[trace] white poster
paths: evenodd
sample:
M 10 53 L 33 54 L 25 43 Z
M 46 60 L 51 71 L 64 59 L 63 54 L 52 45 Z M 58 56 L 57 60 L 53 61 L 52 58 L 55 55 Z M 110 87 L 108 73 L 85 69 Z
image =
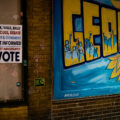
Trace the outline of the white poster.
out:
M 20 25 L 0 25 L 0 63 L 22 63 L 22 26 Z

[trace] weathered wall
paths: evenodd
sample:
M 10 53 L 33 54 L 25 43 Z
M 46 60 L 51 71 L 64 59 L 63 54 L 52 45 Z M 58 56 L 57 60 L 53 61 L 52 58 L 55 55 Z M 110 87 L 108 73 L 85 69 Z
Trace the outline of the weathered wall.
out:
M 99 97 L 87 98 L 75 99 L 59 101 L 55 101 L 53 102 L 52 111 L 52 119 L 55 120 L 65 120 L 63 119 L 70 120 L 102 120 L 119 120 L 120 118 L 120 107 L 119 109 L 120 103 L 120 95 L 114 95 L 112 96 L 105 96 Z
M 21 87 L 18 87 L 17 88 L 16 83 L 19 82 L 22 84 L 22 71 L 21 64 L 15 64 L 17 63 L 11 64 L 5 63 L 7 64 L 0 64 L 0 101 L 5 100 L 18 99 L 22 99 L 22 94 Z M 5 24 L 16 25 L 20 25 L 21 21 L 20 10 L 21 9 L 20 0 L 11 0 L 11 2 L 8 1 L 10 0 L 1 0 L 0 3 L 0 24 Z M 9 7 L 9 6 L 13 6 L 14 7 Z
M 28 120 L 28 108 L 25 106 L 20 106 L 22 107 L 18 107 L 6 108 L 0 108 L 0 120 Z
M 120 103 L 120 95 L 107 96 L 87 98 L 76 99 L 57 101 L 52 101 L 52 88 L 53 90 L 52 81 L 52 28 L 52 1 L 50 0 L 27 0 L 27 13 L 28 45 L 28 88 L 29 86 L 28 95 L 28 106 L 25 106 L 0 108 L 0 120 L 46 120 L 50 119 L 55 120 L 71 120 L 69 119 L 77 120 L 77 119 L 81 120 L 85 120 L 108 119 L 114 120 L 115 119 L 120 119 L 120 107 L 119 109 Z M 43 76 L 46 80 L 45 86 L 39 87 L 34 87 L 34 80 L 35 78 L 39 78 Z
M 52 1 L 50 0 L 27 0 L 26 12 L 27 24 L 27 30 L 29 31 L 25 31 L 27 36 L 28 40 L 28 77 L 27 81 L 29 90 L 27 90 L 28 94 L 28 106 L 14 107 L 6 107 L 0 108 L 0 120 L 28 120 L 40 120 L 50 119 L 51 117 L 51 89 L 52 81 L 51 76 L 51 72 L 52 68 L 51 63 L 51 58 L 52 53 L 51 49 L 52 49 L 51 45 L 52 41 Z M 45 86 L 41 87 L 35 87 L 34 84 L 34 79 L 37 78 L 41 78 L 41 77 L 45 78 Z M 11 18 L 9 21 L 10 22 L 12 16 L 8 12 L 7 16 Z M 2 19 L 4 16 L 1 18 L 3 22 L 4 20 Z M 16 6 L 17 7 L 20 5 Z
M 21 93 L 22 93 L 20 88 L 16 88 L 16 82 L 21 82 L 22 77 L 18 77 L 19 75 L 21 76 L 21 65 L 15 64 L 0 64 L 0 97 L 2 97 L 2 99 L 0 101 L 3 100 L 9 100 L 11 98 L 11 94 L 14 98 L 19 99 L 21 99 Z M 10 0 L 12 1 L 6 0 L 1 0 L 0 3 L 0 24 L 8 24 L 19 25 L 21 21 L 20 12 L 20 0 Z M 3 105 L 1 109 L 0 107 L 0 120 L 27 120 L 28 116 L 28 107 L 26 106 L 19 106 L 18 104 L 18 107 L 4 107 Z M 17 77 L 16 77 L 12 76 L 12 73 L 16 73 Z
M 29 119 L 32 120 L 40 120 L 50 119 L 51 103 L 51 95 L 52 91 L 51 87 L 52 83 L 51 74 L 52 66 L 51 66 L 52 50 L 51 52 L 52 46 L 52 2 L 51 0 L 29 0 L 29 1 L 27 4 L 27 12 L 28 32 L 28 63 L 29 67 L 28 68 L 29 74 L 28 79 L 29 77 L 29 84 L 28 82 L 29 90 Z M 45 78 L 45 86 L 35 87 L 34 86 L 34 79 L 37 78 L 41 78 L 41 77 Z

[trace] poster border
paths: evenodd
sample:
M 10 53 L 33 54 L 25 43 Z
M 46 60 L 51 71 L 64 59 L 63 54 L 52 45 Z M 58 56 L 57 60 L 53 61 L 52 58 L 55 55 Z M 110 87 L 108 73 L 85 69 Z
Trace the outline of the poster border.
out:
M 62 78 L 62 70 L 65 70 L 64 61 L 64 57 L 60 57 L 63 56 L 63 34 L 62 17 L 62 0 L 54 0 L 53 11 L 54 12 L 53 17 L 54 24 L 53 27 L 53 41 L 54 45 L 53 54 L 54 58 L 53 56 L 54 69 L 53 67 L 54 71 L 54 75 L 53 80 L 54 78 L 53 87 L 54 85 L 53 92 L 54 92 L 53 95 L 53 99 L 56 100 L 62 100 L 67 99 L 80 98 L 89 97 L 89 96 L 79 96 L 81 95 L 75 96 L 71 96 L 76 93 L 78 93 L 79 94 L 81 90 L 63 90 L 61 86 Z M 88 2 L 97 4 L 98 6 L 99 4 L 99 9 L 103 7 L 111 9 L 116 10 L 116 17 L 117 15 L 117 14 L 119 10 L 119 9 L 103 4 L 100 4 L 100 3 L 96 1 L 84 0 L 84 1 Z M 107 94 L 95 95 L 94 94 L 90 96 L 91 97 L 102 96 L 110 96 L 112 94 Z M 72 95 L 66 98 L 62 95 L 66 95 L 64 94 L 70 94 Z M 75 65 L 74 65 L 70 67 L 69 68 L 73 67 L 71 68 L 74 68 L 76 66 L 81 65 L 79 64 Z M 118 93 L 116 93 L 114 94 L 114 92 L 112 95 L 120 94 Z M 101 17 L 101 10 L 100 12 L 100 19 Z M 118 25 L 117 27 L 117 33 L 118 31 Z M 100 33 L 102 32 L 100 28 Z M 82 1 L 83 3 L 83 0 L 81 0 Z M 101 23 L 101 18 L 100 21 Z M 83 28 L 84 30 L 84 27 Z

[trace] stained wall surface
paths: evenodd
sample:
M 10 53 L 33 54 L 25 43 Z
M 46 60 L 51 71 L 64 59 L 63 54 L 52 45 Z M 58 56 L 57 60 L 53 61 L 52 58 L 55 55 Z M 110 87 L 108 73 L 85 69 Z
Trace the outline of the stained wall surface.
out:
M 22 99 L 23 95 L 22 97 L 22 79 L 23 81 L 22 74 L 22 65 L 20 64 L 12 64 L 4 63 L 2 64 L 1 62 L 0 67 L 0 101 L 6 101 L 16 99 Z M 21 23 L 21 15 L 20 17 L 21 5 L 20 0 L 11 0 L 11 2 L 8 0 L 1 0 L 0 3 L 0 24 L 16 25 L 20 25 Z M 20 82 L 21 84 L 21 86 L 19 87 L 17 86 L 17 82 Z
M 115 120 L 113 119 L 119 120 L 120 118 L 120 95 L 112 95 L 108 96 L 92 97 L 63 100 L 54 100 L 53 93 L 53 87 L 54 87 L 52 82 L 54 81 L 53 77 L 54 73 L 52 69 L 54 62 L 52 62 L 53 57 L 52 50 L 53 52 L 52 23 L 52 17 L 53 13 L 52 10 L 55 5 L 51 0 L 27 0 L 26 10 L 27 24 L 27 30 L 26 32 L 28 44 L 28 75 L 27 79 L 28 89 L 26 86 L 27 93 L 28 103 L 24 105 L 18 104 L 15 106 L 0 106 L 0 120 L 66 120 L 71 120 L 69 119 L 76 120 L 93 120 L 100 119 L 98 120 L 104 119 Z M 34 84 L 34 80 L 35 78 L 39 78 L 41 77 L 45 78 L 45 86 L 41 86 L 35 87 Z

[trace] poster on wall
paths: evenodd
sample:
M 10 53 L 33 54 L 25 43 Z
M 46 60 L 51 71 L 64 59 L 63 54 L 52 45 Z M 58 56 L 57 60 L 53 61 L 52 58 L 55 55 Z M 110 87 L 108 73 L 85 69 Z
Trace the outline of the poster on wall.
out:
M 0 23 L 0 63 L 22 63 L 22 26 L 20 25 L 1 25 Z
M 75 98 L 94 96 L 106 95 L 119 94 L 120 92 L 120 53 L 119 55 L 120 49 L 120 0 L 54 0 L 54 98 L 55 100 Z

